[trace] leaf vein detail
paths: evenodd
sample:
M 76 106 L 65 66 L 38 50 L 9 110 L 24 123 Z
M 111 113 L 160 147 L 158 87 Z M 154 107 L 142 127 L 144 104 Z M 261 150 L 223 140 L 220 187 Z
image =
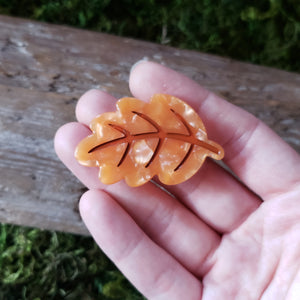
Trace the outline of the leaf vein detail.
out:
M 136 140 L 146 139 L 153 138 L 159 138 L 151 157 L 145 166 L 147 169 L 155 159 L 160 151 L 164 141 L 168 138 L 183 141 L 181 142 L 189 143 L 190 145 L 188 150 L 184 157 L 174 170 L 177 171 L 185 162 L 193 151 L 195 145 L 205 148 L 214 153 L 218 154 L 220 149 L 204 141 L 200 140 L 193 136 L 190 127 L 183 117 L 172 109 L 170 109 L 185 127 L 187 134 L 179 133 L 165 132 L 161 126 L 148 116 L 144 114 L 139 112 L 131 111 L 149 123 L 154 127 L 156 131 L 152 132 L 140 133 L 136 134 L 132 134 L 127 130 L 121 126 L 116 124 L 107 124 L 111 127 L 120 132 L 123 136 L 103 143 L 95 146 L 88 151 L 88 154 L 104 148 L 123 143 L 127 143 L 126 147 L 119 162 L 117 166 L 119 167 L 124 161 L 130 149 L 132 142 Z

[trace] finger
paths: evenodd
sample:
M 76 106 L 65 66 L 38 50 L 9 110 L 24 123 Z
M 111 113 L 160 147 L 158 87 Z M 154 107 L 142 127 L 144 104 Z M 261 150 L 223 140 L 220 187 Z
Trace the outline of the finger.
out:
M 168 187 L 169 191 L 184 203 L 207 224 L 222 234 L 231 232 L 247 219 L 261 204 L 261 200 L 246 187 L 238 182 L 233 176 L 209 159 L 194 176 L 186 182 L 173 186 Z
M 98 178 L 99 169 L 94 167 L 90 167 L 88 168 L 83 166 L 78 163 L 74 155 L 76 147 L 80 141 L 92 132 L 85 126 L 81 124 L 73 122 L 66 124 L 60 128 L 56 133 L 54 140 L 54 145 L 56 153 L 60 159 L 72 172 L 84 185 L 90 189 L 95 189 L 103 187 Z
M 219 232 L 223 233 L 231 231 L 244 221 L 261 203 L 257 196 L 252 193 L 244 186 L 239 183 L 229 174 L 220 167 L 208 161 L 193 178 L 186 182 L 175 186 L 171 186 L 165 187 L 169 190 L 181 200 L 210 226 Z M 82 96 L 78 102 L 76 110 L 78 120 L 84 120 L 86 125 L 90 122 L 92 118 L 106 110 L 108 105 L 112 105 L 112 99 L 107 94 L 96 91 L 91 91 Z
M 202 276 L 210 266 L 211 262 L 209 259 L 219 245 L 220 239 L 219 235 L 174 198 L 150 182 L 138 188 L 132 188 L 126 185 L 124 181 L 111 185 L 105 185 L 100 182 L 98 178 L 98 170 L 95 168 L 88 168 L 79 164 L 74 157 L 75 148 L 79 141 L 88 134 L 88 130 L 83 124 L 75 123 L 71 123 L 62 127 L 55 136 L 55 147 L 58 155 L 66 166 L 89 188 L 96 189 L 104 189 L 112 195 L 154 241 L 169 252 L 189 270 L 197 276 Z
M 99 246 L 135 286 L 149 299 L 201 299 L 202 287 L 200 282 L 168 253 L 154 243 L 137 225 L 134 221 L 114 199 L 104 192 L 92 190 L 84 194 L 80 202 L 80 213 L 87 227 Z
M 78 121 L 84 124 L 89 125 L 94 118 L 99 114 L 103 112 L 116 111 L 115 104 L 117 99 L 110 95 L 100 90 L 93 89 L 88 91 L 80 97 L 76 106 L 76 116 Z
M 186 101 L 198 111 L 207 128 L 209 138 L 218 142 L 225 148 L 225 156 L 224 160 L 230 167 L 245 183 L 245 184 L 262 197 L 267 198 L 272 195 L 294 187 L 300 179 L 300 159 L 298 154 L 270 129 L 264 124 L 253 116 L 240 108 L 232 104 L 209 92 L 190 79 L 172 70 L 152 62 L 139 62 L 132 71 L 130 77 L 130 89 L 134 96 L 146 101 L 155 93 L 165 93 L 173 95 Z

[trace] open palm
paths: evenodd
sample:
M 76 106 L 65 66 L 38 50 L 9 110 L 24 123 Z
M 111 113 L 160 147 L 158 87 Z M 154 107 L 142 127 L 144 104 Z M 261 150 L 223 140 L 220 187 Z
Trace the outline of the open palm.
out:
M 209 138 L 221 144 L 225 150 L 224 161 L 237 176 L 239 180 L 211 160 L 207 160 L 198 173 L 185 183 L 167 187 L 172 196 L 151 182 L 137 188 L 130 188 L 123 182 L 105 187 L 98 179 L 98 169 L 80 166 L 74 158 L 74 150 L 80 140 L 91 133 L 87 126 L 94 117 L 102 112 L 115 110 L 115 98 L 101 91 L 93 90 L 82 96 L 76 108 L 77 123 L 66 124 L 56 133 L 55 144 L 57 153 L 66 166 L 90 189 L 81 198 L 80 211 L 84 221 L 97 243 L 134 285 L 149 299 L 192 299 L 300 299 L 300 156 L 265 125 L 255 117 L 209 92 L 179 73 L 151 62 L 141 62 L 132 71 L 129 82 L 132 95 L 147 102 L 154 93 L 165 93 L 173 95 L 189 103 L 199 114 L 205 124 Z

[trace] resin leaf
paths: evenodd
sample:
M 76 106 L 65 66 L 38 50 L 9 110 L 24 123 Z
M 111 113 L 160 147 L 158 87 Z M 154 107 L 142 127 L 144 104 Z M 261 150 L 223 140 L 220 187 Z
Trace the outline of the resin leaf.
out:
M 150 104 L 134 98 L 122 98 L 116 103 L 117 111 L 101 114 L 93 120 L 90 127 L 93 133 L 80 142 L 75 153 L 76 159 L 83 165 L 91 167 L 99 166 L 99 179 L 106 184 L 112 184 L 124 178 L 129 186 L 138 186 L 147 182 L 157 175 L 162 183 L 169 185 L 183 182 L 196 173 L 207 156 L 219 160 L 223 158 L 224 152 L 221 146 L 212 141 L 208 140 L 204 126 L 200 118 L 193 109 L 180 99 L 169 95 L 157 94 L 152 97 Z

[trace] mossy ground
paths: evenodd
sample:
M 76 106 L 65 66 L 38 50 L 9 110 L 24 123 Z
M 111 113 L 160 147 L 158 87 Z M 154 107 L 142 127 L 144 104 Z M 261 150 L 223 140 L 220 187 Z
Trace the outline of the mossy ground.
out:
M 82 299 L 86 300 L 95 299 L 104 299 L 137 300 L 143 298 L 128 282 L 116 268 L 99 249 L 91 238 L 62 233 L 53 232 L 8 225 L 1 225 L 0 238 L 0 299 L 10 300 L 11 299 L 28 299 L 33 300 L 42 299 Z
M 241 60 L 293 71 L 300 71 L 300 7 L 297 0 L 264 0 L 260 1 L 220 0 L 213 1 L 205 0 L 172 0 L 168 1 L 142 0 L 63 0 L 57 1 L 35 0 L 0 0 L 0 13 L 29 18 L 54 23 L 63 24 L 161 43 L 183 48 L 193 49 L 230 57 Z M 0 225 L 0 299 L 140 299 L 144 299 L 132 287 L 98 248 L 91 238 L 8 225 Z
M 300 71 L 299 51 L 300 47 L 300 6 L 298 0 L 263 0 L 259 1 L 247 0 L 242 1 L 236 0 L 143 0 L 58 0 L 54 1 L 38 0 L 0 0 L 0 13 L 8 14 L 30 18 L 48 22 L 63 24 L 84 28 L 171 45 L 177 47 L 193 49 L 231 57 L 237 59 L 294 71 Z

